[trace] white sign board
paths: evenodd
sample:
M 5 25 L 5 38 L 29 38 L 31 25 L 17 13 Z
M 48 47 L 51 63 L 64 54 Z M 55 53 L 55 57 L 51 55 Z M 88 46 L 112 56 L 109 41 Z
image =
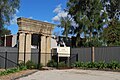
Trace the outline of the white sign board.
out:
M 56 51 L 56 52 L 57 54 L 58 52 L 58 56 L 61 57 L 70 57 L 70 47 L 57 47 L 52 49 Z M 56 49 L 57 49 L 58 50 L 56 50 Z M 54 51 L 54 53 L 55 53 L 55 52 Z

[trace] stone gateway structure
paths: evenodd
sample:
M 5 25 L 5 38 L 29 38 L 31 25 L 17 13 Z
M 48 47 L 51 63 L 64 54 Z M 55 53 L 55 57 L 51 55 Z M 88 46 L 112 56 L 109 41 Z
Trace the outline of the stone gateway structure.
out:
M 38 42 L 36 43 L 38 50 L 39 48 L 39 52 L 40 60 L 37 60 L 44 65 L 46 65 L 46 63 L 51 59 L 51 55 L 50 54 L 46 56 L 41 54 L 41 53 L 48 54 L 46 53 L 51 53 L 51 47 L 50 49 L 51 43 L 51 37 L 52 31 L 54 27 L 54 25 L 50 23 L 44 22 L 39 21 L 26 18 L 21 17 L 17 19 L 17 23 L 19 27 L 18 34 L 18 46 L 19 56 L 19 60 L 25 61 L 25 62 L 29 60 L 31 60 L 31 46 L 33 43 L 31 42 Z M 37 35 L 38 37 L 37 39 L 33 39 L 32 41 L 32 35 Z M 47 62 L 45 60 L 44 58 L 46 58 L 47 59 Z

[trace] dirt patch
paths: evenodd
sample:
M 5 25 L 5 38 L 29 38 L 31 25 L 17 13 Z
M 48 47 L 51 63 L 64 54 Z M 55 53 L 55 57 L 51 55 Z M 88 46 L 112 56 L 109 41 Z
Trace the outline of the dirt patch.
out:
M 89 73 L 81 72 L 72 72 L 75 74 L 87 74 Z
M 5 69 L 0 69 L 0 73 L 2 71 L 5 71 Z
M 0 80 L 13 80 L 18 77 L 23 76 L 27 74 L 33 73 L 34 72 L 39 70 L 25 70 L 23 71 L 22 71 L 14 73 L 8 74 L 9 75 L 0 76 Z

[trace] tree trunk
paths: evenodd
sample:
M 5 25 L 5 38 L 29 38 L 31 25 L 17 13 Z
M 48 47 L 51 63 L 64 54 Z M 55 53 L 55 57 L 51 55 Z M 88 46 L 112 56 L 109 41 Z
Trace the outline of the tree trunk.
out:
M 3 24 L 2 23 L 2 19 L 1 8 L 0 10 L 0 38 L 1 36 Z
M 91 62 L 92 62 L 96 61 L 94 60 L 95 56 L 94 51 L 94 47 L 95 46 L 91 45 Z M 90 42 L 92 42 L 92 30 L 90 33 Z
M 91 62 L 94 62 L 95 61 L 95 57 L 94 48 L 92 45 L 91 50 Z
M 2 20 L 1 9 L 0 10 L 0 46 L 2 42 L 1 42 L 2 30 Z
M 92 32 L 90 32 L 90 41 L 92 41 Z

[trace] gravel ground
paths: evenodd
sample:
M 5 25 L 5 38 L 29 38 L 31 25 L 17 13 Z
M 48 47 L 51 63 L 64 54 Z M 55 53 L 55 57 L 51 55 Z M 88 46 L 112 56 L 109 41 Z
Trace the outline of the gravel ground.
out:
M 67 70 L 53 70 L 39 71 L 31 75 L 25 76 L 27 77 L 20 78 L 17 80 L 120 80 L 120 72 L 116 72 L 104 71 L 90 70 L 84 70 L 78 69 L 80 70 L 76 69 L 69 69 Z

